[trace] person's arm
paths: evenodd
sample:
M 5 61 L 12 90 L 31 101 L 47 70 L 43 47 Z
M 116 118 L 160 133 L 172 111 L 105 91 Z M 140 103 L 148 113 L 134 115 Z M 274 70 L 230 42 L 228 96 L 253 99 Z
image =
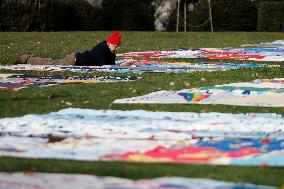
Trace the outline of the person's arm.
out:
M 123 62 L 118 65 L 120 66 L 129 66 L 133 65 L 133 62 Z
M 97 66 L 108 65 L 114 65 L 115 63 L 115 54 L 112 54 L 109 49 L 107 45 L 103 43 L 99 43 L 92 51 L 92 54 Z
M 96 61 L 98 65 L 98 66 L 107 65 L 114 65 L 115 63 L 115 55 L 111 54 L 107 51 L 103 49 L 98 49 L 95 53 L 96 57 Z
M 123 66 L 130 66 L 134 65 L 135 61 L 134 59 L 120 59 L 122 60 L 117 60 L 116 63 L 116 65 Z
M 107 63 L 107 59 L 105 55 L 103 54 L 105 53 L 100 52 L 96 54 L 96 60 L 97 66 L 100 66 L 108 64 Z

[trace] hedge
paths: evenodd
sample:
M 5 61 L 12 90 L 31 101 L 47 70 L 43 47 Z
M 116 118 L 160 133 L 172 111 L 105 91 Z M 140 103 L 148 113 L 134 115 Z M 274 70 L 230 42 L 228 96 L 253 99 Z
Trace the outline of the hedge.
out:
M 101 7 L 93 7 L 91 4 L 84 0 L 20 0 L 22 1 L 14 0 L 0 0 L 0 31 L 56 31 L 101 30 L 154 30 L 154 6 L 151 4 L 152 0 L 104 0 Z
M 154 30 L 154 19 L 155 7 L 153 2 L 159 0 L 103 0 L 101 7 L 94 7 L 85 0 L 0 0 L 0 31 L 76 31 L 80 30 L 84 31 L 89 30 L 127 30 L 131 31 L 136 30 Z M 256 0 L 211 0 L 214 31 L 280 31 L 284 21 L 284 4 L 283 0 Z M 187 12 L 187 18 L 188 24 L 187 31 L 210 31 L 210 27 L 208 5 L 208 0 L 199 0 L 193 12 Z M 166 29 L 169 31 L 175 31 L 176 27 L 176 11 L 173 11 Z M 180 18 L 180 31 L 183 31 L 183 5 L 181 5 Z
M 273 31 L 284 31 L 284 2 L 280 2 L 272 1 L 274 2 L 263 1 L 265 2 L 260 2 L 258 8 L 258 28 L 257 26 L 258 31 L 268 31 L 272 32 Z
M 249 0 L 211 0 L 212 13 L 213 21 L 214 31 L 256 31 L 257 27 L 257 3 L 253 1 Z M 204 25 L 200 27 L 190 27 L 192 25 L 196 26 L 201 24 L 205 22 L 209 17 L 208 0 L 200 0 L 198 4 L 195 7 L 193 12 L 189 12 L 188 16 L 189 28 L 190 31 L 210 31 L 210 23 L 209 21 Z
M 0 3 L 0 31 L 38 31 L 79 30 L 89 30 L 96 29 L 94 22 L 96 16 L 97 10 L 88 3 L 88 2 L 80 0 L 26 0 L 22 1 L 10 0 L 2 0 Z M 88 22 L 89 19 L 92 22 Z

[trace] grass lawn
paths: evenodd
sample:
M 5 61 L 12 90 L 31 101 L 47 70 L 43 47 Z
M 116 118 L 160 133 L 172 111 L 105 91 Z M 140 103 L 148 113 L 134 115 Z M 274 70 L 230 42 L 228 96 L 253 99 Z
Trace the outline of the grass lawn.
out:
M 284 77 L 284 67 L 274 67 L 272 68 L 244 69 L 228 71 L 206 72 L 198 72 L 186 74 L 162 74 L 158 73 L 144 74 L 128 74 L 134 76 L 143 76 L 141 80 L 133 82 L 96 84 L 70 84 L 41 88 L 30 88 L 17 91 L 0 91 L 0 117 L 13 117 L 33 113 L 47 113 L 69 107 L 65 102 L 71 102 L 73 107 L 80 108 L 103 109 L 120 109 L 125 110 L 142 109 L 155 111 L 218 112 L 237 113 L 244 112 L 274 112 L 284 114 L 284 108 L 270 108 L 230 106 L 222 105 L 144 105 L 140 104 L 128 105 L 111 104 L 115 99 L 141 95 L 163 89 L 170 89 L 177 90 L 187 88 L 187 82 L 192 87 L 208 86 L 233 82 L 250 81 L 254 79 Z M 29 159 L 5 157 L 0 157 L 0 171 L 30 171 L 53 172 L 80 173 L 135 178 L 146 178 L 162 176 L 177 176 L 210 178 L 238 182 L 246 182 L 279 186 L 284 184 L 284 168 L 223 166 L 160 164 L 152 164 L 113 162 L 99 162 L 33 159 Z M 240 47 L 240 44 L 267 42 L 284 39 L 284 33 L 221 32 L 215 33 L 196 32 L 192 33 L 141 32 L 122 32 L 122 46 L 119 52 L 158 50 L 167 50 L 180 47 L 194 48 L 203 47 Z M 0 34 L 0 65 L 11 64 L 16 55 L 28 52 L 45 57 L 58 58 L 62 57 L 67 53 L 82 51 L 89 49 L 106 37 L 110 32 L 53 32 L 39 33 L 35 32 L 25 33 L 18 33 L 6 32 Z M 94 73 L 88 75 L 118 75 L 106 73 Z M 49 74 L 51 73 L 30 71 L 24 73 Z M 71 75 L 80 75 L 76 73 L 60 73 Z M 205 60 L 186 60 L 194 62 Z M 0 73 L 9 73 L 9 71 L 1 71 Z M 174 85 L 169 84 L 174 81 Z

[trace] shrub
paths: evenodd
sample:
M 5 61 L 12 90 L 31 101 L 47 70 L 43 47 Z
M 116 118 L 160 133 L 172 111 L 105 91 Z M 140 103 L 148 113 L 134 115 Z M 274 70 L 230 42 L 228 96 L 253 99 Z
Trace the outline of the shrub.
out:
M 280 2 L 274 1 L 273 2 L 263 1 L 264 2 L 260 2 L 258 6 L 258 28 L 257 26 L 258 31 L 281 31 L 282 27 L 284 27 L 284 2 Z
M 214 31 L 255 31 L 257 23 L 257 6 L 256 2 L 252 2 L 251 0 L 212 0 L 211 3 L 213 21 Z M 203 25 L 199 27 L 190 27 L 190 25 L 196 25 L 194 26 L 200 25 L 206 21 L 209 17 L 209 11 L 208 0 L 200 0 L 198 4 L 195 7 L 193 12 L 189 12 L 188 18 L 189 28 L 192 31 L 210 31 L 210 22 L 208 21 Z
M 104 0 L 102 4 L 102 9 L 103 11 L 102 15 L 103 19 L 103 29 L 106 30 L 145 30 L 154 30 L 154 5 L 151 4 L 152 0 L 118 0 L 120 1 L 114 0 Z
M 100 27 L 96 19 L 100 13 L 98 9 L 93 7 L 92 5 L 85 1 L 79 0 L 24 0 L 20 1 L 12 0 L 2 0 L 0 3 L 0 30 L 5 31 L 55 31 L 78 30 L 93 30 Z

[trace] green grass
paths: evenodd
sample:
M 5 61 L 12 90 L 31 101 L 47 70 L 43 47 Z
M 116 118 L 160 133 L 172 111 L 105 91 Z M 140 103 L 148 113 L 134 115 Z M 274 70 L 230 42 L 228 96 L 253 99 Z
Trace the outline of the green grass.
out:
M 273 112 L 284 114 L 284 108 L 252 107 L 217 105 L 144 105 L 140 104 L 126 105 L 112 104 L 114 99 L 136 96 L 159 90 L 177 90 L 187 88 L 185 83 L 189 83 L 191 87 L 197 87 L 234 82 L 247 81 L 264 78 L 284 77 L 284 67 L 264 68 L 211 72 L 197 72 L 185 74 L 161 74 L 157 73 L 147 74 L 127 74 L 134 76 L 140 76 L 144 78 L 135 82 L 95 84 L 70 84 L 41 88 L 30 88 L 17 91 L 0 91 L 0 117 L 12 117 L 37 113 L 47 113 L 69 107 L 65 102 L 72 102 L 72 107 L 98 109 L 120 109 L 125 110 L 142 109 L 155 111 L 218 112 L 236 113 L 245 112 Z M 284 168 L 261 167 L 211 166 L 203 165 L 159 164 L 136 164 L 117 162 L 94 162 L 34 159 L 30 159 L 6 157 L 0 157 L 0 171 L 29 171 L 79 173 L 125 177 L 136 179 L 163 176 L 177 176 L 211 178 L 237 182 L 247 182 L 279 186 L 284 184 Z M 284 39 L 284 33 L 252 33 L 236 32 L 204 33 L 200 32 L 186 33 L 146 32 L 122 32 L 123 44 L 119 52 L 158 50 L 167 50 L 180 47 L 194 48 L 205 47 L 238 47 L 242 44 L 250 43 L 269 42 L 280 39 Z M 15 56 L 26 52 L 45 57 L 58 58 L 62 57 L 67 53 L 82 51 L 92 48 L 95 44 L 105 38 L 111 32 L 59 32 L 37 33 L 0 33 L 0 65 L 11 64 Z M 39 74 L 51 74 L 46 72 L 29 71 L 24 73 Z M 119 75 L 104 73 L 94 73 L 88 75 Z M 79 75 L 76 73 L 60 73 L 66 75 Z M 190 60 L 190 62 L 205 61 L 201 60 Z M 1 71 L 0 73 L 9 73 L 9 71 Z M 172 81 L 176 85 L 169 85 Z
M 244 32 L 218 32 L 214 33 L 204 32 L 190 32 L 186 33 L 162 32 L 122 32 L 122 45 L 119 52 L 158 50 L 166 50 L 183 47 L 188 48 L 213 47 L 240 47 L 240 45 L 249 43 L 270 42 L 275 40 L 284 39 L 284 33 Z M 67 53 L 82 51 L 92 48 L 98 42 L 106 38 L 111 32 L 31 32 L 27 33 L 15 32 L 0 32 L 0 64 L 11 64 L 13 59 L 16 55 L 28 52 L 45 57 L 58 58 L 62 57 Z
M 58 173 L 62 172 L 63 169 L 65 173 L 74 173 L 89 174 L 101 176 L 112 176 L 135 179 L 144 178 L 153 178 L 163 176 L 179 176 L 195 178 L 207 178 L 230 181 L 233 182 L 247 182 L 265 185 L 273 185 L 280 186 L 283 182 L 283 168 L 251 167 L 225 166 L 190 165 L 180 164 L 166 164 L 158 163 L 152 164 L 117 162 L 100 162 L 63 160 L 49 159 L 26 159 L 2 157 L 0 161 L 5 163 L 0 163 L 0 170 L 8 172 L 12 172 L 21 170 L 24 171 L 32 171 L 41 172 Z

